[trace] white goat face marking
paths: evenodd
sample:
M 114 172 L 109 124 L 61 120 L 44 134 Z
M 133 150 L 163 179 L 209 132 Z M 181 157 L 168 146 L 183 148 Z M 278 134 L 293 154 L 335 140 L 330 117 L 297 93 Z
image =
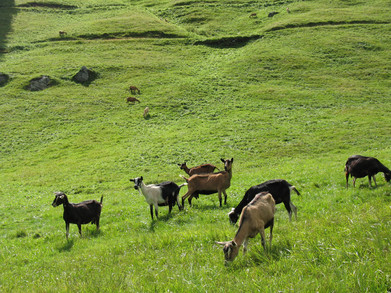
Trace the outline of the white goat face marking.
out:
M 139 178 L 135 178 L 134 181 L 135 184 L 134 187 L 137 191 L 139 187 L 140 188 L 143 178 L 141 177 L 137 177 Z

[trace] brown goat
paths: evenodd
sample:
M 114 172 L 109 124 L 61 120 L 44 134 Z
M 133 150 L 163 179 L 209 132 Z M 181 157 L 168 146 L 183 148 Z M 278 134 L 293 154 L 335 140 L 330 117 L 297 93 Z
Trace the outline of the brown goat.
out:
M 135 103 L 136 101 L 140 103 L 140 102 L 137 98 L 133 97 L 129 97 L 125 100 L 128 102 L 132 102 Z
M 275 202 L 271 194 L 267 192 L 261 192 L 254 197 L 254 198 L 242 211 L 239 223 L 239 228 L 233 240 L 226 242 L 216 242 L 216 243 L 224 246 L 225 262 L 233 261 L 238 254 L 240 246 L 243 244 L 243 253 L 245 254 L 247 250 L 248 238 L 254 238 L 259 232 L 261 235 L 261 239 L 263 248 L 266 249 L 265 238 L 265 233 L 264 229 L 270 227 L 270 247 L 272 240 L 272 232 L 274 224 Z
M 59 36 L 61 37 L 65 37 L 63 36 L 67 35 L 67 32 L 65 31 L 60 30 L 59 32 Z
M 188 184 L 188 190 L 186 194 L 182 197 L 182 206 L 184 206 L 185 199 L 189 197 L 189 203 L 191 206 L 191 198 L 200 194 L 207 194 L 218 193 L 219 203 L 220 201 L 220 208 L 222 205 L 222 200 L 221 193 L 225 194 L 224 195 L 224 204 L 228 203 L 227 202 L 227 198 L 226 189 L 230 188 L 230 183 L 232 176 L 232 171 L 233 157 L 231 160 L 227 159 L 228 160 L 220 159 L 224 164 L 225 170 L 217 173 L 203 174 L 195 174 L 188 178 L 182 176 Z
M 140 94 L 140 90 L 135 86 L 130 86 L 129 89 L 130 90 L 132 94 Z
M 193 174 L 198 174 L 213 173 L 214 171 L 217 167 L 211 164 L 205 164 L 198 166 L 190 168 L 187 167 L 186 162 L 177 165 L 179 166 L 181 170 L 183 170 L 190 176 L 195 175 Z

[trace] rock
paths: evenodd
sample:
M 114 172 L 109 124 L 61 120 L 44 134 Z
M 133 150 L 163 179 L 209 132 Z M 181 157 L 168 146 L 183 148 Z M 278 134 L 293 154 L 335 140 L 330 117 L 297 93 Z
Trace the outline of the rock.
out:
M 85 66 L 83 66 L 76 75 L 73 76 L 72 80 L 78 83 L 87 84 L 91 83 L 97 76 L 97 75 L 94 71 L 89 69 Z
M 26 88 L 27 90 L 34 91 L 38 91 L 43 90 L 47 88 L 52 85 L 52 81 L 49 76 L 44 75 L 40 76 L 40 77 L 30 80 L 29 84 Z
M 0 73 L 0 87 L 4 86 L 9 80 L 10 79 L 9 75 L 8 75 L 4 73 Z

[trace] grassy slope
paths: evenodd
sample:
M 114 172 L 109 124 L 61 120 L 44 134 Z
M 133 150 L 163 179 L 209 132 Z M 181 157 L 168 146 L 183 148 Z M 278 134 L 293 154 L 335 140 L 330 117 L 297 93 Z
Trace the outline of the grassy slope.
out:
M 0 286 L 3 291 L 21 291 L 28 288 L 38 291 L 67 290 L 206 291 L 257 290 L 384 291 L 391 286 L 390 255 L 390 187 L 378 176 L 379 188 L 368 190 L 366 178 L 358 181 L 360 188 L 345 190 L 342 165 L 349 155 L 359 153 L 375 156 L 389 166 L 390 80 L 389 2 L 385 1 L 367 4 L 356 1 L 334 1 L 325 5 L 317 1 L 294 1 L 289 4 L 291 14 L 286 13 L 286 4 L 268 2 L 256 4 L 250 1 L 185 1 L 85 1 L 81 3 L 69 0 L 60 2 L 69 8 L 25 7 L 0 9 L 13 29 L 1 34 L 7 36 L 1 44 L 0 71 L 11 74 L 12 81 L 1 89 L 1 172 L 0 211 L 2 276 Z M 213 241 L 231 239 L 237 228 L 229 226 L 226 214 L 250 186 L 271 178 L 284 178 L 296 185 L 303 197 L 292 196 L 299 209 L 299 219 L 290 223 L 283 207 L 279 205 L 272 249 L 266 253 L 260 248 L 259 237 L 250 242 L 248 256 L 240 255 L 230 267 L 223 266 L 223 253 Z M 167 216 L 167 208 L 160 208 L 161 220 L 151 222 L 146 204 L 129 183 L 128 178 L 143 175 L 149 183 L 167 180 L 180 181 L 176 164 L 185 160 L 191 165 L 207 162 L 219 164 L 219 157 L 235 157 L 234 174 L 227 207 L 218 208 L 216 196 L 204 196 L 183 212 Z M 66 191 L 73 202 L 105 195 L 101 234 L 89 226 L 83 227 L 84 237 L 79 239 L 73 226 L 70 243 L 65 241 L 61 210 L 51 208 L 52 191 Z M 260 39 L 232 48 L 216 48 L 192 44 L 202 40 L 257 35 Z M 28 80 L 45 73 L 56 79 L 58 85 L 41 92 L 30 93 L 23 90 Z M 70 79 L 84 65 L 100 72 L 100 77 L 88 87 L 75 84 Z M 141 87 L 140 104 L 125 105 L 130 83 Z M 151 119 L 144 120 L 141 113 L 146 105 L 151 108 Z M 68 31 L 67 39 L 59 39 L 56 32 L 61 29 Z M 266 17 L 269 11 L 280 11 L 274 18 Z M 259 17 L 252 19 L 247 16 L 255 11 Z M 43 4 L 57 1 L 36 1 Z M 19 5 L 30 1 L 15 1 Z

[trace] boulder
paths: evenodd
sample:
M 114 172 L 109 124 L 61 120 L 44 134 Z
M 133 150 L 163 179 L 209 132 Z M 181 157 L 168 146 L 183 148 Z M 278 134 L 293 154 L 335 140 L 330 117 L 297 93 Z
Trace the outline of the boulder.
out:
M 4 73 L 0 73 L 0 87 L 4 86 L 9 80 L 10 79 L 9 75 L 8 75 Z
M 34 91 L 40 91 L 45 89 L 51 86 L 53 82 L 53 81 L 49 76 L 43 75 L 41 76 L 30 80 L 29 84 L 26 88 L 27 90 Z
M 96 72 L 87 68 L 86 66 L 83 66 L 76 75 L 73 76 L 72 80 L 78 83 L 84 84 L 88 84 L 87 85 L 93 81 L 97 76 Z

